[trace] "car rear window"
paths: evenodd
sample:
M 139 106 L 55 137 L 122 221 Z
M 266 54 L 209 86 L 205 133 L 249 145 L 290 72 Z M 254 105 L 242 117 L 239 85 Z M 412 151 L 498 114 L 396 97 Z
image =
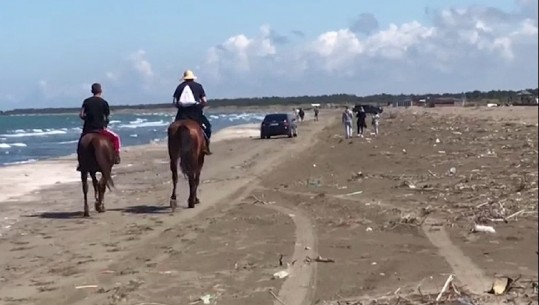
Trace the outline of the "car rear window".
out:
M 268 116 L 267 114 L 264 120 L 265 121 L 274 121 L 272 120 L 279 121 L 283 121 L 287 119 L 287 115 L 285 114 L 269 114 Z

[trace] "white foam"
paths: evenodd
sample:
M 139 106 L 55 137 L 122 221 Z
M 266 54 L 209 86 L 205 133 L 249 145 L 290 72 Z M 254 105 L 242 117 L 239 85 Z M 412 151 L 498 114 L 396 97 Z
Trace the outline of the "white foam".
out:
M 27 160 L 19 161 L 3 163 L 3 165 L 9 166 L 10 165 L 18 165 L 32 163 L 39 161 L 35 159 L 29 159 Z
M 56 130 L 52 129 L 52 130 L 45 131 L 41 129 L 33 129 L 29 132 L 24 130 L 16 130 L 15 133 L 9 134 L 4 134 L 0 135 L 0 136 L 8 138 L 28 137 L 37 136 L 43 136 L 54 135 L 65 134 L 68 132 L 61 130 Z
M 72 140 L 70 141 L 66 141 L 58 142 L 58 144 L 71 144 L 78 143 L 78 140 Z
M 27 147 L 27 144 L 23 143 L 10 143 L 12 144 L 8 144 L 11 145 L 13 147 Z
M 158 127 L 167 126 L 171 123 L 170 122 L 162 120 L 158 121 L 148 121 L 144 119 L 140 120 L 138 119 L 135 121 L 130 122 L 130 124 L 123 124 L 118 126 L 118 128 L 132 128 L 132 129 L 136 128 L 153 127 Z
M 0 148 L 5 149 L 9 149 L 11 146 L 9 144 L 5 143 L 0 143 Z

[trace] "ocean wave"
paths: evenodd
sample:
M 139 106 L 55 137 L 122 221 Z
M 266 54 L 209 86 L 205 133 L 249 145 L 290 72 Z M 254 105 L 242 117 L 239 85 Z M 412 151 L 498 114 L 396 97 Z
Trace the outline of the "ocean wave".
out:
M 78 143 L 78 140 L 71 140 L 69 141 L 63 141 L 56 143 L 59 144 L 71 144 Z
M 110 122 L 109 120 L 109 125 L 112 125 L 121 123 L 121 121 L 119 120 L 111 120 Z
M 12 147 L 27 147 L 27 144 L 23 143 L 0 143 L 0 148 L 8 149 Z
M 39 161 L 35 159 L 27 159 L 29 160 L 18 161 L 12 162 L 8 162 L 2 164 L 4 165 L 15 165 L 26 164 L 31 163 Z
M 131 123 L 129 124 L 123 124 L 118 126 L 118 128 L 132 128 L 132 129 L 136 128 L 153 127 L 158 127 L 167 126 L 171 123 L 170 122 L 161 120 L 159 121 L 148 121 L 145 119 L 138 119 L 134 121 L 129 122 Z
M 224 118 L 225 118 L 232 122 L 234 121 L 241 120 L 247 121 L 258 120 L 263 120 L 264 116 L 263 114 L 247 113 L 243 113 L 239 114 L 230 114 L 223 117 Z
M 26 137 L 41 136 L 58 135 L 67 133 L 67 131 L 61 130 L 52 129 L 48 130 L 37 129 L 34 129 L 30 130 L 19 130 L 13 131 L 16 133 L 1 134 L 0 136 L 8 138 Z

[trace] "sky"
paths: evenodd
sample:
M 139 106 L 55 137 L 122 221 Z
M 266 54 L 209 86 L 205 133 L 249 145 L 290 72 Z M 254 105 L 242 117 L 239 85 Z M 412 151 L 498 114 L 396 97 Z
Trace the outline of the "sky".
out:
M 90 84 L 100 81 L 104 91 L 103 96 L 113 105 L 171 102 L 173 92 L 184 70 L 192 69 L 204 87 L 209 99 L 219 98 L 314 95 L 340 93 L 367 95 L 380 93 L 399 94 L 479 90 L 537 88 L 538 79 L 538 0 L 337 0 L 333 1 L 311 0 L 232 0 L 228 1 L 124 0 L 107 1 L 57 0 L 0 0 L 0 109 L 79 106 L 90 93 Z

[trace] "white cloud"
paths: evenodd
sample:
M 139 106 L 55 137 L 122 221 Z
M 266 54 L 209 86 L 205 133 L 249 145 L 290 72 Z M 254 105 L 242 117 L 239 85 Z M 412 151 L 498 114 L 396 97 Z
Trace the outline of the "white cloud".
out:
M 152 65 L 150 63 L 146 58 L 146 54 L 145 50 L 140 49 L 130 55 L 128 58 L 132 64 L 133 68 L 142 76 L 148 79 L 152 78 L 154 75 L 154 73 L 152 69 Z
M 39 80 L 37 85 L 39 92 L 40 96 L 45 100 L 49 101 L 53 101 L 56 99 L 71 98 L 76 97 L 82 94 L 89 94 L 90 90 L 90 85 L 84 84 L 60 84 L 52 83 L 45 79 Z
M 31 106 L 42 101 L 54 106 L 77 105 L 90 94 L 89 83 L 102 82 L 105 97 L 113 104 L 127 104 L 169 101 L 183 69 L 191 67 L 205 86 L 209 97 L 270 96 L 279 95 L 304 95 L 342 93 L 370 94 L 377 93 L 410 93 L 471 90 L 512 89 L 538 86 L 538 31 L 537 0 L 515 0 L 515 8 L 506 11 L 494 8 L 475 5 L 426 11 L 429 22 L 410 20 L 397 24 L 382 25 L 374 14 L 357 12 L 349 27 L 335 28 L 319 33 L 305 33 L 297 29 L 290 29 L 287 35 L 280 34 L 268 25 L 262 25 L 255 34 L 239 33 L 218 42 L 205 53 L 198 62 L 180 63 L 174 58 L 151 60 L 156 54 L 141 49 L 116 55 L 115 64 L 86 70 L 85 63 L 81 64 L 80 75 L 59 75 L 35 76 L 33 90 L 27 90 L 26 85 L 1 83 L 2 103 L 19 103 Z
M 229 95 L 217 80 L 234 79 L 236 96 L 249 95 L 248 91 L 253 87 L 262 89 L 271 84 L 273 95 L 300 94 L 314 94 L 322 89 L 327 93 L 343 91 L 362 94 L 385 92 L 455 91 L 477 89 L 483 90 L 537 86 L 537 35 L 537 14 L 528 12 L 526 8 L 537 7 L 537 0 L 517 0 L 519 7 L 512 11 L 504 11 L 490 7 L 474 6 L 446 9 L 438 11 L 427 10 L 432 23 L 426 24 L 414 21 L 379 28 L 376 18 L 369 14 L 362 14 L 359 19 L 348 28 L 331 30 L 320 34 L 314 39 L 302 45 L 282 46 L 274 44 L 270 37 L 271 29 L 265 24 L 253 38 L 241 33 L 210 49 L 201 73 L 209 76 L 207 85 L 216 87 L 219 94 Z

